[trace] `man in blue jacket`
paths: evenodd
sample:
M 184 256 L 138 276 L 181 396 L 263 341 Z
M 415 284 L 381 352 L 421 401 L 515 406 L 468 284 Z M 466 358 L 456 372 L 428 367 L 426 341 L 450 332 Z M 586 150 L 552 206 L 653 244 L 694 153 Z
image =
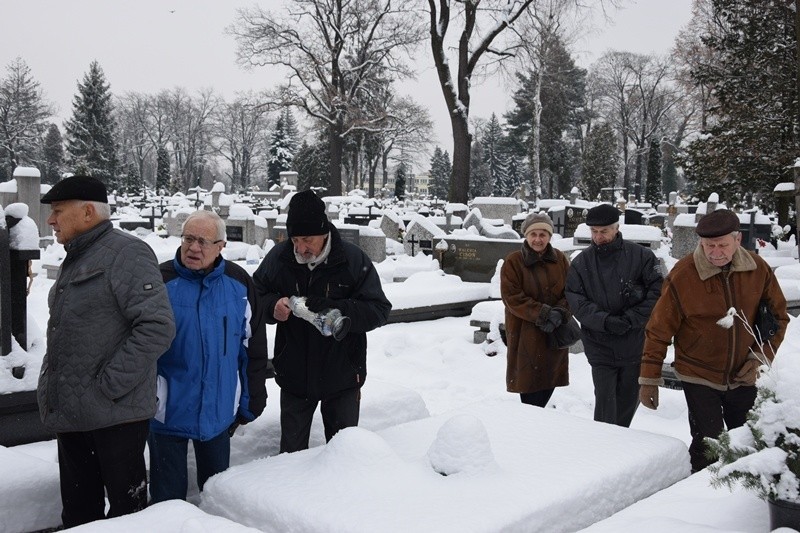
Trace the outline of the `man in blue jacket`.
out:
M 387 321 L 391 306 L 383 292 L 378 274 L 371 260 L 360 248 L 341 239 L 337 230 L 326 218 L 324 203 L 312 190 L 306 190 L 295 194 L 290 200 L 286 223 L 289 239 L 277 244 L 266 256 L 254 275 L 254 281 L 265 308 L 265 319 L 271 323 L 277 323 L 274 356 L 275 378 L 281 389 L 281 452 L 291 452 L 308 448 L 311 425 L 316 406 L 320 403 L 326 439 L 330 440 L 340 429 L 358 425 L 361 388 L 366 378 L 367 332 L 382 325 Z M 325 336 L 311 323 L 295 315 L 288 299 L 293 296 L 306 297 L 306 307 L 314 313 L 336 308 L 350 320 L 349 332 L 338 340 L 332 336 Z
M 619 229 L 619 211 L 611 204 L 601 204 L 588 210 L 586 223 L 591 229 L 592 244 L 572 260 L 567 276 L 565 293 L 571 311 L 581 324 L 581 333 L 585 353 L 591 366 L 595 397 L 594 420 L 629 427 L 638 406 L 639 396 L 638 382 L 644 338 L 644 329 L 653 308 L 660 295 L 663 278 L 657 258 L 651 250 L 641 245 L 624 240 Z
M 266 329 L 257 306 L 252 279 L 243 268 L 222 258 L 220 254 L 225 244 L 225 224 L 215 212 L 198 210 L 188 217 L 182 228 L 181 245 L 174 259 L 159 265 L 175 317 L 177 333 L 171 346 L 158 360 L 158 409 L 152 422 L 149 441 L 152 502 L 186 498 L 188 482 L 187 465 L 188 440 L 192 440 L 196 461 L 198 486 L 201 490 L 209 477 L 228 468 L 230 457 L 230 439 L 238 425 L 250 422 L 263 412 L 267 396 L 265 384 L 267 364 Z

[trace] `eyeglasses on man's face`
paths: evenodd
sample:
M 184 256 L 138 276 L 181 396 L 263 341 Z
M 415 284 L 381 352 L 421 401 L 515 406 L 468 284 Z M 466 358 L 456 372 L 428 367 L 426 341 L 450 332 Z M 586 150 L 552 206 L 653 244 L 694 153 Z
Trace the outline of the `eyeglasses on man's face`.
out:
M 186 245 L 190 246 L 196 242 L 201 248 L 208 248 L 223 241 L 221 239 L 212 241 L 190 235 L 181 235 L 181 242 Z

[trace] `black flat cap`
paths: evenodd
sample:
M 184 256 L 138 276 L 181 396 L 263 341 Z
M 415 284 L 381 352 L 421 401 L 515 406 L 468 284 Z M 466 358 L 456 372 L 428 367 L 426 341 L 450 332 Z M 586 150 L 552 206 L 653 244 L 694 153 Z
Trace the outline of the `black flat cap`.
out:
M 56 201 L 76 200 L 93 201 L 104 203 L 108 203 L 107 191 L 105 185 L 100 181 L 95 178 L 88 176 L 72 176 L 61 180 L 54 185 L 40 200 L 42 204 L 50 204 Z
M 620 215 L 620 211 L 612 205 L 604 203 L 591 208 L 587 213 L 586 224 L 589 226 L 608 226 L 619 222 Z
M 709 238 L 713 238 L 727 235 L 740 229 L 740 222 L 737 214 L 727 209 L 719 209 L 702 217 L 696 226 L 695 231 L 700 237 Z

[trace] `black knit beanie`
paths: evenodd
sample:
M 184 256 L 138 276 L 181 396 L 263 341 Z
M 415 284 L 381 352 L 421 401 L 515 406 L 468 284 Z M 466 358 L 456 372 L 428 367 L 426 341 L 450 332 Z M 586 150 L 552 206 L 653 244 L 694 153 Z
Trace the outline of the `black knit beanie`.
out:
M 325 204 L 311 189 L 295 193 L 289 203 L 286 224 L 287 232 L 289 237 L 302 236 L 325 235 L 330 231 L 330 227 L 329 222 L 325 213 Z

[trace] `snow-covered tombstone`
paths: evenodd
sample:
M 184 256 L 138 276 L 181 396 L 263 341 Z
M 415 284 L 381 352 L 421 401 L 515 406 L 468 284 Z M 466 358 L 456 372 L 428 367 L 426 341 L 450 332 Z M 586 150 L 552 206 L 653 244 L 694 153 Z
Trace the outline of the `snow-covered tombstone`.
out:
M 39 233 L 35 222 L 28 217 L 28 205 L 20 203 L 9 204 L 5 211 L 0 207 L 0 216 L 3 220 L 0 224 L 0 331 L 0 355 L 4 356 L 10 353 L 12 336 L 23 350 L 27 350 L 27 298 L 30 261 L 39 258 Z M 25 372 L 25 366 L 18 366 L 12 369 L 13 376 L 21 380 Z

